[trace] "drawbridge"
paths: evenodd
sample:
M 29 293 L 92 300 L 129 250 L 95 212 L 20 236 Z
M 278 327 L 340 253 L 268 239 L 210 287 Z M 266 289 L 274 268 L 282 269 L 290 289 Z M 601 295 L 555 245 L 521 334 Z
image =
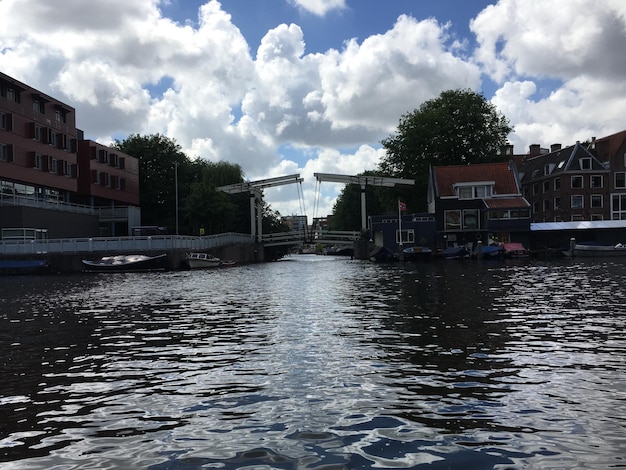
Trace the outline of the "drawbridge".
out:
M 325 173 L 314 173 L 316 180 L 316 193 L 313 219 L 316 219 L 322 182 L 328 182 L 348 184 L 358 184 L 361 188 L 361 231 L 335 231 L 323 230 L 318 227 L 311 231 L 305 226 L 301 230 L 266 234 L 262 234 L 262 223 L 263 191 L 269 188 L 291 184 L 298 184 L 298 196 L 302 214 L 304 214 L 304 194 L 302 188 L 303 178 L 298 174 L 294 174 L 272 178 L 233 184 L 219 187 L 218 190 L 231 194 L 243 193 L 248 192 L 250 196 L 250 220 L 252 237 L 258 242 L 262 243 L 266 246 L 291 245 L 296 245 L 308 243 L 331 244 L 350 243 L 360 239 L 362 235 L 367 229 L 365 190 L 367 186 L 395 187 L 400 186 L 411 186 L 415 185 L 415 180 L 375 176 L 356 175 L 356 176 Z

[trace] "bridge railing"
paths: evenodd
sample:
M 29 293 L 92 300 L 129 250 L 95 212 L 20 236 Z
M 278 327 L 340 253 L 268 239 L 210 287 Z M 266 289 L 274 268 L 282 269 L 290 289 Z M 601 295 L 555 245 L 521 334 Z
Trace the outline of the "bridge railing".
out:
M 204 250 L 227 245 L 254 243 L 254 239 L 250 234 L 230 233 L 200 237 L 176 236 L 152 236 L 118 237 L 75 238 L 21 241 L 0 241 L 0 254 L 9 255 L 24 255 L 48 253 L 57 253 L 106 252 L 118 252 L 170 250 L 174 249 L 195 250 Z
M 265 246 L 292 245 L 296 245 L 306 243 L 335 244 L 350 243 L 360 239 L 362 234 L 358 231 L 317 231 L 311 236 L 302 231 L 295 231 L 291 232 L 284 232 L 262 235 L 262 241 Z

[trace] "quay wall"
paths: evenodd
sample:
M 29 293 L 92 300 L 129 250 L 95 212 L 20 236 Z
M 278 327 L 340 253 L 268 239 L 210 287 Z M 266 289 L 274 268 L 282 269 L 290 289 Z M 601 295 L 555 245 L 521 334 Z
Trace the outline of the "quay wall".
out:
M 189 269 L 185 261 L 185 257 L 189 250 L 176 248 L 162 250 L 134 250 L 126 252 L 120 251 L 114 253 L 110 251 L 105 251 L 50 253 L 38 253 L 27 256 L 21 255 L 3 255 L 2 259 L 46 259 L 52 273 L 81 273 L 84 269 L 82 259 L 97 260 L 103 257 L 121 254 L 141 254 L 151 256 L 155 256 L 163 253 L 167 253 L 167 265 L 169 270 L 180 270 Z M 202 252 L 207 252 L 223 260 L 234 261 L 238 264 L 250 264 L 264 261 L 264 250 L 262 245 L 258 244 L 243 243 L 216 247 L 206 250 L 196 250 Z

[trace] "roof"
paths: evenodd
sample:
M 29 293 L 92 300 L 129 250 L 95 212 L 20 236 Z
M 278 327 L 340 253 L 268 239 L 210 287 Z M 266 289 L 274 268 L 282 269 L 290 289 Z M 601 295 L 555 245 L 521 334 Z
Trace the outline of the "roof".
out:
M 520 194 L 515 175 L 508 162 L 462 165 L 438 166 L 434 167 L 434 181 L 436 193 L 439 197 L 456 196 L 454 185 L 460 183 L 465 183 L 491 181 L 495 183 L 494 193 L 497 195 L 515 195 Z
M 528 208 L 530 205 L 527 200 L 523 197 L 498 198 L 492 198 L 484 199 L 484 202 L 487 209 L 499 209 L 522 208 Z
M 594 140 L 589 146 L 593 149 L 598 149 L 598 157 L 602 160 L 608 160 L 612 156 L 616 155 L 626 139 L 626 130 L 611 135 Z
M 549 176 L 553 176 L 568 171 L 580 171 L 578 164 L 578 158 L 590 158 L 592 166 L 591 170 L 596 171 L 608 170 L 605 166 L 581 144 L 578 142 L 574 145 L 563 148 L 546 154 L 542 154 L 525 160 L 518 168 L 520 175 L 520 179 L 523 185 L 528 183 Z M 546 173 L 547 166 L 549 173 Z
M 602 221 L 579 221 L 557 222 L 531 223 L 531 231 L 546 231 L 569 230 L 599 229 L 626 228 L 626 220 L 606 220 Z

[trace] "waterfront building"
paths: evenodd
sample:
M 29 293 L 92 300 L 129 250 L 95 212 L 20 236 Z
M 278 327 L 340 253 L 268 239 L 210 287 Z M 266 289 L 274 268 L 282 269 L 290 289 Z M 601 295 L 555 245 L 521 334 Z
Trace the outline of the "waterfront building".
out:
M 81 130 L 76 127 L 76 113 L 73 107 L 0 72 L 0 228 L 26 227 L 47 231 L 48 238 L 83 237 L 110 235 L 128 235 L 132 225 L 140 225 L 138 170 L 138 159 L 85 139 Z
M 530 203 L 522 196 L 515 164 L 511 161 L 506 162 L 466 165 L 432 166 L 430 170 L 428 193 L 428 212 L 435 215 L 437 226 L 437 247 L 441 249 L 456 246 L 465 246 L 471 250 L 479 241 L 485 244 L 515 242 L 527 244 L 530 230 Z

